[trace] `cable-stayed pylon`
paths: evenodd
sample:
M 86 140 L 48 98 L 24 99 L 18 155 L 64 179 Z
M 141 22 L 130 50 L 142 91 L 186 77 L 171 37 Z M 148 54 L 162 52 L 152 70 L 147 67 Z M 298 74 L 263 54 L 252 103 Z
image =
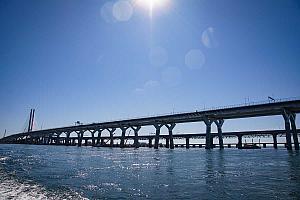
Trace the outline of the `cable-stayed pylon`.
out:
M 33 129 L 34 119 L 35 113 L 35 109 L 31 109 L 30 114 L 28 125 L 28 127 L 27 132 L 31 132 Z

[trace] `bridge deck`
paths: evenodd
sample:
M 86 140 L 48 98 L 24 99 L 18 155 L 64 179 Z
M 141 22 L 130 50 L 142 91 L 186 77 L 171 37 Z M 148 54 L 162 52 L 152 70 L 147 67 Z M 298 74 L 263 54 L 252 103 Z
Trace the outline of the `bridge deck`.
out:
M 108 129 L 112 129 L 126 127 L 132 127 L 151 126 L 159 124 L 162 125 L 206 121 L 208 119 L 211 121 L 242 118 L 258 117 L 265 116 L 283 115 L 287 111 L 295 114 L 300 112 L 300 100 L 293 100 L 289 101 L 277 102 L 241 106 L 207 110 L 159 116 L 129 119 L 98 123 L 75 126 L 64 127 L 51 129 L 42 130 L 16 134 L 6 137 L 0 140 L 1 143 L 10 142 L 26 136 L 35 137 L 47 137 L 61 134 L 62 133 L 69 133 L 74 132 L 82 134 L 87 131 L 92 132 Z M 223 136 L 253 135 L 264 134 L 271 134 L 275 131 L 282 134 L 286 133 L 286 130 L 271 130 L 267 131 L 258 131 L 236 132 L 223 133 Z M 197 134 L 188 136 L 185 134 L 173 135 L 174 138 L 200 137 L 204 137 L 208 134 Z M 138 136 L 141 138 L 150 138 L 155 136 Z M 124 138 L 133 138 L 133 136 L 128 136 Z M 121 137 L 116 136 L 115 139 L 120 139 Z M 213 132 L 211 136 L 217 136 Z M 167 137 L 162 135 L 162 138 Z M 111 140 L 114 137 L 110 136 Z

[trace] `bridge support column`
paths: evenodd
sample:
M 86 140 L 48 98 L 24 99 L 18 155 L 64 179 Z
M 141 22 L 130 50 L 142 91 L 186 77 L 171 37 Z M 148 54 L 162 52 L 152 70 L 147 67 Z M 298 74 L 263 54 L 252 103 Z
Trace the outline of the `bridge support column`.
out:
M 30 142 L 28 143 L 33 144 L 33 139 L 34 138 L 30 137 Z
M 279 148 L 277 146 L 277 134 L 272 134 L 273 140 L 273 145 L 274 149 L 275 149 Z
M 290 117 L 291 126 L 292 130 L 293 137 L 295 150 L 299 150 L 299 143 L 297 133 L 296 123 L 295 122 L 296 118 L 296 114 L 294 113 L 292 113 Z
M 148 144 L 149 148 L 152 148 L 152 138 L 150 138 L 149 141 L 149 146 Z
M 204 117 L 204 122 L 206 125 L 206 142 L 205 149 L 212 149 L 213 147 L 213 140 L 211 132 L 211 125 L 213 122 L 213 120 L 209 119 L 206 117 Z
M 242 135 L 238 135 L 238 144 L 237 145 L 238 149 L 241 149 L 242 147 Z
M 222 119 L 218 120 L 216 120 L 214 121 L 217 127 L 218 131 L 218 136 L 220 149 L 224 149 L 223 141 L 222 132 L 222 127 L 224 123 L 224 120 Z
M 134 146 L 135 148 L 139 148 L 138 133 L 139 129 L 140 131 L 141 126 L 137 126 L 135 127 L 130 127 L 133 129 L 134 133 Z
M 169 138 L 165 138 L 166 142 L 166 143 L 165 147 L 168 148 L 170 147 L 170 142 Z
M 110 136 L 110 147 L 113 147 L 114 143 L 114 140 L 113 135 L 115 134 L 113 134 L 116 129 L 117 128 L 107 128 L 108 132 L 109 130 Z
M 78 147 L 81 147 L 82 145 L 82 141 L 84 132 L 82 131 L 81 131 L 77 133 L 78 135 Z
M 74 147 L 75 143 L 75 138 L 72 138 L 72 144 Z
M 125 146 L 125 140 L 126 130 L 129 128 L 127 127 L 124 126 L 120 127 L 120 128 L 122 132 L 120 146 L 122 148 L 126 147 Z
M 156 128 L 156 132 L 155 139 L 154 149 L 158 149 L 159 141 L 161 127 L 164 125 L 162 124 L 155 123 L 154 126 Z
M 189 141 L 189 137 L 186 137 L 186 149 L 189 149 L 190 148 Z
M 175 123 L 170 123 L 172 124 L 166 124 L 165 126 L 167 127 L 169 134 L 170 146 L 168 147 L 167 148 L 171 147 L 170 148 L 170 149 L 174 149 L 174 144 L 173 133 L 172 132 L 174 128 L 176 125 Z
M 286 144 L 287 150 L 292 150 L 291 134 L 290 121 L 290 117 L 291 113 L 289 111 L 285 110 L 283 112 L 283 117 L 285 122 L 286 138 Z
M 66 134 L 66 141 L 65 143 L 68 147 L 70 144 L 70 134 L 72 133 L 68 132 Z
M 60 135 L 61 134 L 57 133 L 56 142 L 55 140 L 56 145 L 59 145 L 60 143 Z
M 101 134 L 103 130 L 104 129 L 99 129 L 97 130 L 98 132 L 96 144 L 99 145 L 100 143 L 101 138 Z
M 92 146 L 95 146 L 95 132 L 98 130 L 92 130 L 94 131 L 90 131 L 92 136 Z
M 50 145 L 51 144 L 51 140 L 52 136 L 50 134 L 47 139 L 47 145 Z

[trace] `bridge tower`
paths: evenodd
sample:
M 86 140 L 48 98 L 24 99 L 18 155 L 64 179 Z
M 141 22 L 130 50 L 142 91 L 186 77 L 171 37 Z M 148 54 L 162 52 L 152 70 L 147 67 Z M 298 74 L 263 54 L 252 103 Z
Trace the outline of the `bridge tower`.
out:
M 31 109 L 30 114 L 28 127 L 27 132 L 31 132 L 33 130 L 34 118 L 35 113 L 35 109 Z

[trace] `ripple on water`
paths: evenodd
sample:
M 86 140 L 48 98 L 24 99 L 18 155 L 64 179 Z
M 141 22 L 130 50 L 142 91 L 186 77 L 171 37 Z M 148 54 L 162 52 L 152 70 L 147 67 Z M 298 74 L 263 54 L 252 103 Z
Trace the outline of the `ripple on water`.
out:
M 244 151 L 232 149 L 206 151 L 202 149 L 176 149 L 172 151 L 161 148 L 157 151 L 146 148 L 141 148 L 137 150 L 129 149 L 87 148 L 44 146 L 0 145 L 0 191 L 1 199 L 16 199 L 16 196 L 29 195 L 28 199 L 62 199 L 79 199 L 85 197 L 92 199 L 159 199 L 163 198 L 178 199 L 221 199 L 267 199 L 271 197 L 282 199 L 300 199 L 298 191 L 300 187 L 300 155 L 295 153 L 291 155 L 284 150 L 276 150 L 271 149 L 258 151 Z

